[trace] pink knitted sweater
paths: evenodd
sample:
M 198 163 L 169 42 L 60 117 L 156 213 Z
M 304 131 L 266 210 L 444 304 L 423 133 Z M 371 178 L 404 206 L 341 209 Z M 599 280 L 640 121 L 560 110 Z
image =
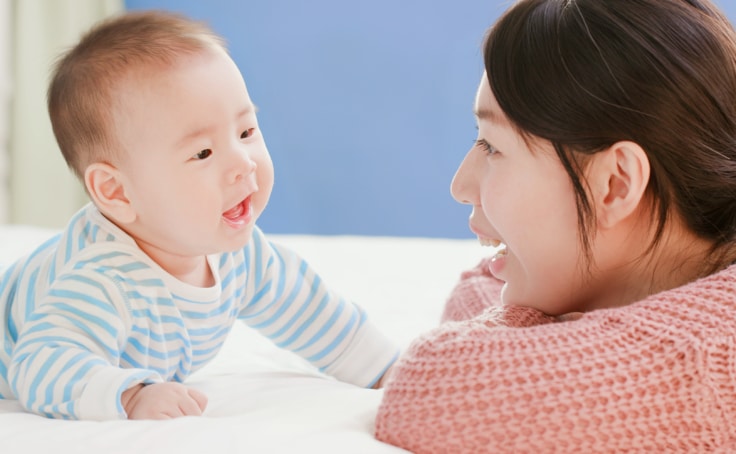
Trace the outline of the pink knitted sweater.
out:
M 376 438 L 417 453 L 552 452 L 570 453 L 617 452 L 736 452 L 736 266 L 684 286 L 652 296 L 644 300 L 622 308 L 593 311 L 574 321 L 558 322 L 532 309 L 500 307 L 496 304 L 501 284 L 487 272 L 487 263 L 483 262 L 477 268 L 464 274 L 449 299 L 444 317 L 450 320 L 416 340 L 401 357 L 386 385 L 376 422 Z

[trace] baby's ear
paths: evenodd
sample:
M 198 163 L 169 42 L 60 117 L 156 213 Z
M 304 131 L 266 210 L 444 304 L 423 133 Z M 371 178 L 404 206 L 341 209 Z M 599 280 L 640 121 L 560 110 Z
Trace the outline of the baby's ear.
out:
M 86 168 L 84 176 L 84 182 L 88 192 L 92 200 L 101 212 L 110 217 L 116 222 L 122 224 L 127 224 L 132 222 L 136 219 L 136 215 L 130 202 L 125 193 L 124 182 L 118 169 L 109 164 L 99 162 L 91 164 Z
M 595 207 L 597 223 L 602 228 L 612 228 L 630 216 L 637 214 L 643 200 L 650 176 L 650 163 L 645 151 L 636 143 L 628 141 L 622 141 L 616 143 L 607 149 L 594 154 L 587 168 L 587 175 L 593 203 Z

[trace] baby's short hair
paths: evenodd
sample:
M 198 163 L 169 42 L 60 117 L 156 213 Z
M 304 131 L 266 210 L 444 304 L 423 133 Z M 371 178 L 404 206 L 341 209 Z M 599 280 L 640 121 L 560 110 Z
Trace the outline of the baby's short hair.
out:
M 102 21 L 87 32 L 75 46 L 61 56 L 54 66 L 48 91 L 48 109 L 55 137 L 67 164 L 82 181 L 86 167 L 91 163 L 110 160 L 119 146 L 115 137 L 111 110 L 116 104 L 115 93 L 117 86 L 133 72 L 148 68 L 162 68 L 175 63 L 179 58 L 214 49 L 225 49 L 223 40 L 204 24 L 173 13 L 155 11 L 131 12 Z

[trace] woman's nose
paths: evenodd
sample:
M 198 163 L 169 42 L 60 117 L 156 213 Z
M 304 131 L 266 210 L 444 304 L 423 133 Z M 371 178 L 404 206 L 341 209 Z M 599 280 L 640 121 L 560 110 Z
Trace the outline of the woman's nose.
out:
M 476 204 L 477 192 L 477 182 L 473 171 L 474 167 L 472 161 L 472 149 L 465 157 L 459 166 L 452 180 L 450 189 L 453 197 L 457 202 L 464 204 Z

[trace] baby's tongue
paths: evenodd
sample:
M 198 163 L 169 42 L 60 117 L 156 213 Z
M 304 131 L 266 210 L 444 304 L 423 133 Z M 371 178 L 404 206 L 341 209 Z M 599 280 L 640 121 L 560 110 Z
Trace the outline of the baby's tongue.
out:
M 243 211 L 243 204 L 241 203 L 224 213 L 223 216 L 230 219 L 235 219 L 242 215 Z

